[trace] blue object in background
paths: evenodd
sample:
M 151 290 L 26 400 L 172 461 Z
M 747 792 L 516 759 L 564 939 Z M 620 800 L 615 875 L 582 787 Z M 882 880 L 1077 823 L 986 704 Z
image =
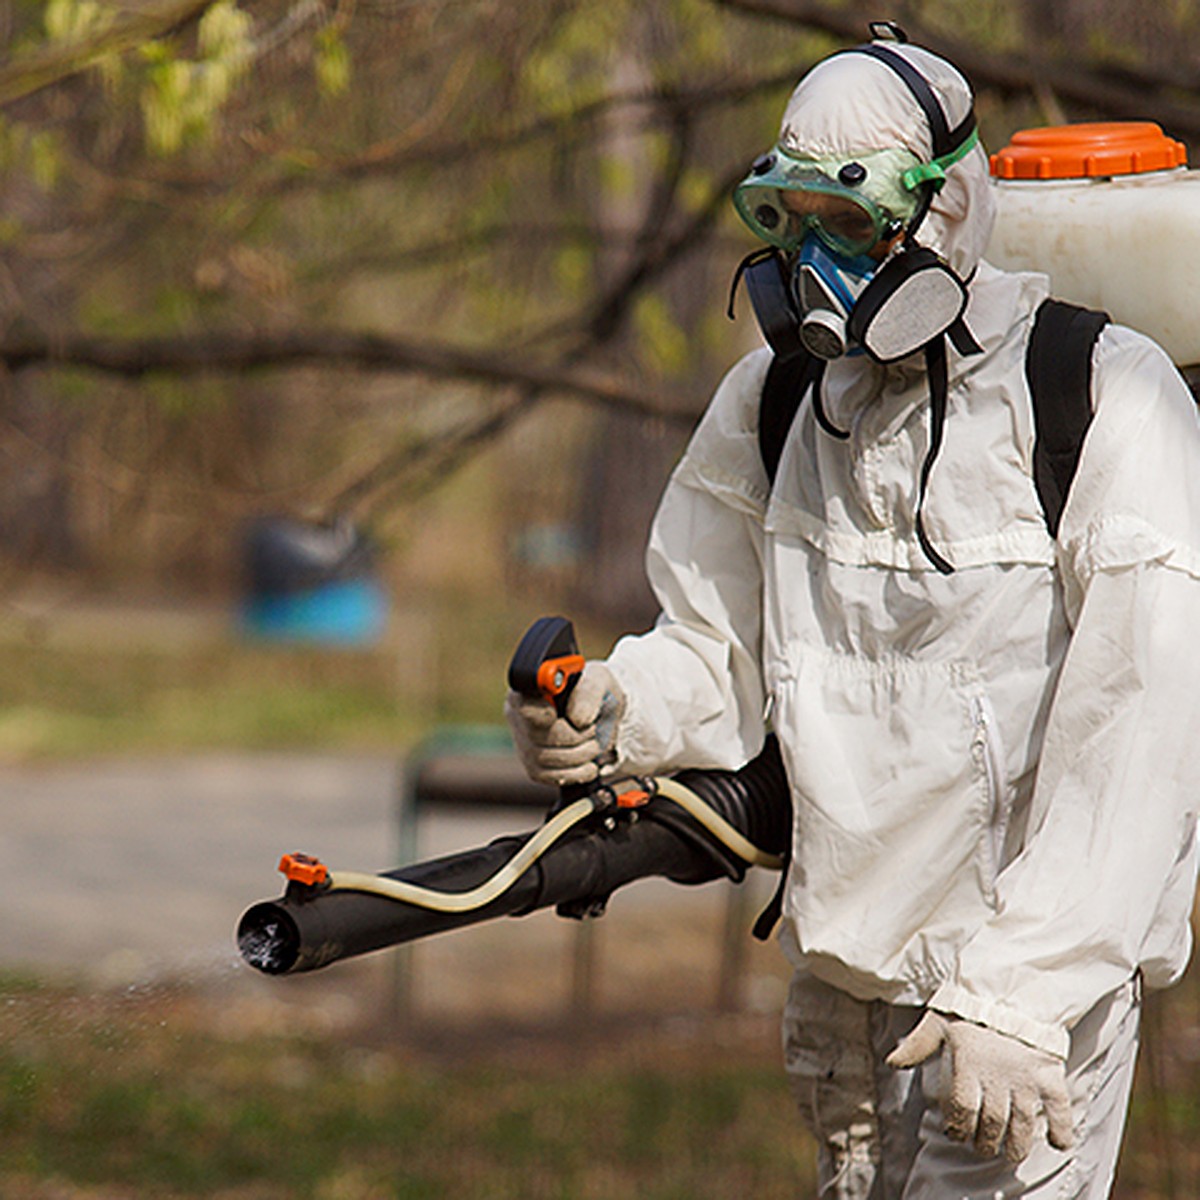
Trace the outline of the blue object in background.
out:
M 379 639 L 387 626 L 388 600 L 381 587 L 375 582 L 363 580 L 327 585 L 310 590 L 247 598 L 243 606 L 242 621 L 245 630 L 256 637 L 280 640 L 298 640 L 345 644 L 368 644 Z
M 250 524 L 244 543 L 247 589 L 239 614 L 242 628 L 249 636 L 280 641 L 300 641 L 339 645 L 366 645 L 378 640 L 386 630 L 389 600 L 377 577 L 375 546 L 350 523 L 341 519 L 328 523 L 306 522 L 286 517 L 265 517 Z

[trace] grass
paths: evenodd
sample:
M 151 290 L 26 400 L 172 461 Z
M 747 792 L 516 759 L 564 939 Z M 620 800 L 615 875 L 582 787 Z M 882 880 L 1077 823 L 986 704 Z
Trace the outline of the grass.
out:
M 30 1200 L 568 1200 L 721 1200 L 746 1195 L 768 1200 L 809 1196 L 813 1177 L 812 1144 L 800 1130 L 779 1066 L 773 1017 L 691 1016 L 686 1024 L 656 1016 L 604 1021 L 573 1036 L 555 1029 L 436 1028 L 428 1039 L 413 1030 L 389 1040 L 365 1024 L 349 1032 L 292 1031 L 286 1008 L 238 1027 L 236 1003 L 169 986 L 87 994 L 23 977 L 0 978 L 0 1194 Z M 1193 982 L 1154 1001 L 1116 1200 L 1192 1197 L 1200 1193 L 1200 1074 L 1191 1052 L 1198 990 Z
M 421 729 L 418 709 L 397 693 L 396 665 L 380 652 L 246 646 L 231 640 L 172 649 L 141 648 L 69 650 L 8 644 L 0 647 L 0 756 L 8 759 L 80 757 L 97 754 L 325 746 L 367 749 L 407 742 Z
M 523 1042 L 482 1053 L 459 1054 L 448 1042 L 434 1055 L 414 1047 L 285 1034 L 232 1037 L 214 1031 L 202 1000 L 168 992 L 102 997 L 25 984 L 4 989 L 0 1029 L 0 1193 L 39 1199 L 144 1197 L 341 1200 L 607 1198 L 637 1196 L 655 1200 L 791 1196 L 811 1171 L 807 1142 L 798 1132 L 776 1057 L 774 1030 L 718 1052 L 700 1040 L 663 1055 L 649 1044 L 662 1032 L 645 1026 L 605 1042 Z
M 1200 968 L 1194 962 L 1181 984 L 1171 990 L 1147 995 L 1142 1028 L 1142 1042 L 1130 1118 L 1119 1170 L 1117 1196 L 1122 1200 L 1182 1200 L 1200 1195 Z

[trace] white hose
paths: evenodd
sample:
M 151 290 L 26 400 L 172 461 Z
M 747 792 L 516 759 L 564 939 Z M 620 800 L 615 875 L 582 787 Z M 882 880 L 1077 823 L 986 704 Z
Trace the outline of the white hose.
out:
M 346 871 L 331 871 L 329 877 L 330 889 L 368 892 L 439 912 L 464 912 L 483 907 L 502 894 L 547 850 L 566 832 L 595 811 L 597 803 L 589 797 L 576 801 L 545 823 L 515 855 L 489 878 L 472 890 L 464 892 L 446 892 L 372 874 Z

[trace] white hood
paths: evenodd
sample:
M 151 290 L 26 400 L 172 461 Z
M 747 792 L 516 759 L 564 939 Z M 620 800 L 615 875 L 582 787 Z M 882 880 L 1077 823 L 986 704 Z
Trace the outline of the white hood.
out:
M 785 111 L 779 143 L 789 154 L 824 158 L 856 155 L 901 146 L 928 162 L 933 156 L 932 141 L 927 119 L 913 94 L 892 68 L 868 55 L 848 52 L 826 59 L 809 71 L 794 90 Z M 961 277 L 968 278 L 984 254 L 996 216 L 986 154 L 979 144 L 947 171 L 947 178 L 919 230 L 918 241 L 942 254 Z M 952 128 L 967 116 L 972 104 L 972 93 L 966 80 L 951 64 L 928 51 L 905 43 L 885 42 L 888 49 L 906 58 L 927 79 Z

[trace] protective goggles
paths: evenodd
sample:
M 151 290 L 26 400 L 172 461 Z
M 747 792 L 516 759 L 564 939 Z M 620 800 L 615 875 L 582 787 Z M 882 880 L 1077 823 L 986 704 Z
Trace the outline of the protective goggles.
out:
M 779 147 L 756 161 L 749 174 L 735 189 L 732 202 L 745 223 L 760 239 L 789 253 L 795 251 L 809 230 L 817 234 L 832 250 L 853 258 L 898 235 L 918 213 L 925 184 L 937 190 L 945 179 L 945 170 L 969 151 L 977 140 L 974 132 L 951 154 L 926 164 L 904 148 L 885 149 L 849 159 L 827 160 L 794 157 Z

